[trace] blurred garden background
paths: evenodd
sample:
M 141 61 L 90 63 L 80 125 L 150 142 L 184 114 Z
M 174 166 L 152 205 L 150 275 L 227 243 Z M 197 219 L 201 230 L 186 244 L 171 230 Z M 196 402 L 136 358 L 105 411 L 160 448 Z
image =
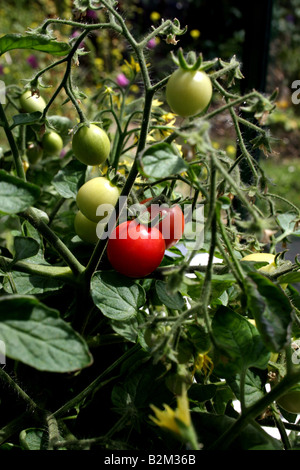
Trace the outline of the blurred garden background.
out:
M 271 149 L 266 153 L 260 151 L 258 157 L 268 176 L 272 191 L 294 202 L 295 206 L 300 206 L 300 169 L 299 148 L 300 126 L 300 105 L 291 96 L 297 96 L 297 89 L 292 87 L 300 77 L 300 0 L 265 0 L 246 2 L 234 0 L 123 0 L 118 3 L 132 29 L 142 37 L 153 25 L 158 25 L 162 18 L 178 18 L 182 26 L 188 25 L 186 34 L 180 37 L 176 46 L 202 53 L 205 61 L 219 56 L 226 61 L 234 55 L 243 63 L 242 70 L 245 76 L 242 86 L 246 88 L 258 87 L 267 94 L 278 88 L 277 108 L 271 115 L 263 116 L 264 123 L 274 138 Z M 89 35 L 82 47 L 87 54 L 81 56 L 76 78 L 81 100 L 84 105 L 84 95 L 101 94 L 101 84 L 103 77 L 112 77 L 127 81 L 137 65 L 126 45 L 116 36 L 104 30 L 100 30 Z M 37 28 L 48 17 L 62 17 L 84 22 L 99 22 L 102 12 L 81 12 L 76 9 L 72 0 L 1 0 L 0 5 L 1 23 L 0 34 L 19 33 Z M 0 80 L 4 81 L 6 87 L 24 86 L 36 70 L 45 67 L 51 58 L 41 52 L 16 50 L 3 54 L 0 61 Z M 148 45 L 149 53 L 149 66 L 152 74 L 162 78 L 173 68 L 170 52 L 175 47 L 157 39 Z M 236 143 L 232 137 L 230 119 L 224 113 L 211 130 L 215 146 L 224 145 L 229 156 L 235 159 Z M 51 95 L 62 77 L 57 67 L 43 76 L 44 96 Z M 66 116 L 72 120 L 76 119 L 72 106 L 62 96 L 60 101 L 55 102 L 53 112 Z M 78 31 L 67 26 L 59 27 L 52 33 L 59 39 L 66 40 L 77 35 Z M 132 96 L 139 95 L 139 87 L 136 83 L 131 90 Z M 0 133 L 0 157 L 5 150 Z M 99 106 L 100 100 L 91 100 L 95 107 Z M 216 105 L 219 96 L 215 96 L 211 106 Z

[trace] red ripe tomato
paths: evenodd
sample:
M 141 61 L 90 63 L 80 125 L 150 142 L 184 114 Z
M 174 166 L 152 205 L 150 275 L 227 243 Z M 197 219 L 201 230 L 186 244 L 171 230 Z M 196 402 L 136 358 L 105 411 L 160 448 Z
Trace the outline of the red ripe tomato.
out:
M 113 268 L 117 271 L 129 277 L 137 278 L 146 276 L 155 270 L 160 264 L 164 256 L 165 248 L 165 243 L 162 233 L 155 227 L 149 227 L 139 224 L 136 220 L 124 222 L 117 226 L 110 235 L 107 247 L 107 256 Z
M 169 207 L 165 205 L 154 204 L 147 207 L 147 209 L 150 214 L 151 220 L 158 215 L 163 217 L 159 224 L 158 223 L 158 228 L 161 232 L 165 240 L 166 248 L 167 249 L 171 247 L 177 243 L 181 238 L 184 232 L 185 222 L 183 212 L 178 204 L 173 205 Z M 141 202 L 142 205 L 153 199 L 149 198 Z

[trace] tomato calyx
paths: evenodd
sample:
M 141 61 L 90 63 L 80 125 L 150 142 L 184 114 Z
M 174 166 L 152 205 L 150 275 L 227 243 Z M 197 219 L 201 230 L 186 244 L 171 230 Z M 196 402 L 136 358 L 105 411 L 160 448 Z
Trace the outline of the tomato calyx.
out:
M 171 203 L 164 193 L 163 193 L 158 196 L 153 198 L 149 198 L 141 202 L 145 207 L 150 216 L 150 223 L 151 227 L 156 226 L 161 232 L 165 240 L 166 250 L 176 244 L 182 236 L 184 231 L 185 223 L 184 215 L 179 204 L 172 201 Z M 149 217 L 143 209 L 142 216 Z
M 184 49 L 180 48 L 179 49 L 176 57 L 172 50 L 171 54 L 173 62 L 179 67 L 184 70 L 193 72 L 194 71 L 202 71 L 206 70 L 211 67 L 215 64 L 216 60 L 210 61 L 203 61 L 203 56 L 201 52 L 197 57 L 195 51 L 189 51 L 185 59 L 184 55 L 183 50 Z
M 169 200 L 165 194 L 162 193 L 157 196 L 150 197 L 143 200 L 139 203 L 133 204 L 129 209 L 129 217 L 134 217 L 141 224 L 149 228 L 153 227 L 158 226 L 167 215 L 167 213 L 160 211 L 152 217 L 151 210 L 150 211 L 151 206 L 155 205 L 159 206 L 162 210 L 165 209 L 167 210 L 170 206 Z
M 124 187 L 123 186 L 125 182 L 125 177 L 121 174 L 117 172 L 116 171 L 114 168 L 109 168 L 107 172 L 106 173 L 105 177 L 109 180 L 112 185 L 120 187 Z

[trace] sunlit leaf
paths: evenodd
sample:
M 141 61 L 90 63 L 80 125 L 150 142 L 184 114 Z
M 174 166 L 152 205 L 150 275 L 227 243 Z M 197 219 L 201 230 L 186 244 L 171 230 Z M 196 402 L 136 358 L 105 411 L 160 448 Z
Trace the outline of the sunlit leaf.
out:
M 0 299 L 0 309 L 1 313 L 0 324 L 0 338 L 5 344 L 7 357 L 19 361 L 39 370 L 51 372 L 70 372 L 90 365 L 92 360 L 87 345 L 83 339 L 78 333 L 74 331 L 70 325 L 60 318 L 58 311 L 50 308 L 45 305 L 32 296 L 5 296 Z
M 54 40 L 46 36 L 35 34 L 37 35 L 24 35 L 16 33 L 6 34 L 0 38 L 0 55 L 1 55 L 8 51 L 16 49 L 25 49 L 36 50 L 48 53 L 59 56 L 67 55 L 70 50 L 70 46 L 66 43 Z

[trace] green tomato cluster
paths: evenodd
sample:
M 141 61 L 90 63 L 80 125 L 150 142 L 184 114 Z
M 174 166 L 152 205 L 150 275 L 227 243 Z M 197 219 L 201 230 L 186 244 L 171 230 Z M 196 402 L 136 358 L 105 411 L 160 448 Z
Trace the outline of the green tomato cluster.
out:
M 27 150 L 27 156 L 29 163 L 34 164 L 44 155 L 59 155 L 64 145 L 63 139 L 61 137 L 57 132 L 51 130 L 45 132 L 39 142 L 29 142 Z M 32 113 L 38 111 L 42 113 L 46 106 L 46 102 L 44 98 L 40 95 L 36 94 L 32 94 L 31 90 L 27 90 L 22 93 L 19 99 L 21 112 Z
M 87 181 L 80 187 L 76 197 L 77 206 L 79 210 L 75 216 L 74 227 L 76 234 L 84 241 L 91 243 L 95 243 L 98 241 L 97 228 L 98 224 L 105 218 L 109 216 L 118 200 L 120 193 L 119 188 L 111 183 L 106 177 L 96 177 Z

